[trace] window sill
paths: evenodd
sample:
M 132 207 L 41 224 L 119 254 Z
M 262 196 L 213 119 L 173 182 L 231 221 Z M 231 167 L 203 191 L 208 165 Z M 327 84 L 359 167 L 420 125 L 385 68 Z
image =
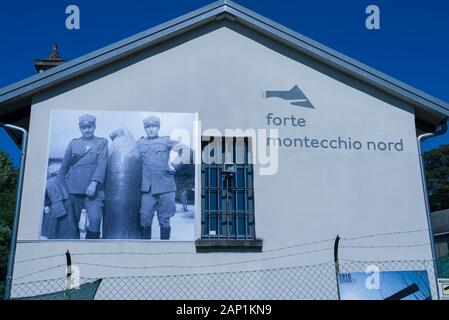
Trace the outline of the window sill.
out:
M 195 242 L 197 252 L 262 252 L 262 248 L 263 242 L 261 239 L 249 240 L 225 240 L 203 239 L 197 239 Z

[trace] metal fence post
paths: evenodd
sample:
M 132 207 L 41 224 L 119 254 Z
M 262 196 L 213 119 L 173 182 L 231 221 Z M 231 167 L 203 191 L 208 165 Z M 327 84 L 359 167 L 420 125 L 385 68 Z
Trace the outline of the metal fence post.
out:
M 338 251 L 338 247 L 340 239 L 340 237 L 338 234 L 337 236 L 334 243 L 334 257 L 335 271 L 337 288 L 338 300 L 341 300 L 340 294 L 339 281 L 339 270 Z
M 65 299 L 70 300 L 71 298 L 71 294 L 70 294 L 72 287 L 72 275 L 71 264 L 72 266 L 71 260 L 71 256 L 69 250 L 67 250 L 65 254 L 66 256 L 67 271 L 66 272 L 66 290 Z

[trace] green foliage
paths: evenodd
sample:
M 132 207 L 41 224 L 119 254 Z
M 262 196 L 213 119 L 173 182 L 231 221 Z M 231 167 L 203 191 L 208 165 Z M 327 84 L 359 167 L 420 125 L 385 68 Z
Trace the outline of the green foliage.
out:
M 426 174 L 427 187 L 431 212 L 449 208 L 449 145 L 443 145 L 443 146 L 424 153 L 423 158 L 424 166 Z
M 0 297 L 3 297 L 4 282 L 6 275 L 6 269 L 8 258 L 9 248 L 9 244 L 11 236 L 11 228 L 15 202 L 15 192 L 18 174 L 17 169 L 13 166 L 13 162 L 6 153 L 0 150 Z
M 17 177 L 17 169 L 13 165 L 12 161 L 6 152 L 0 150 L 0 189 L 2 192 L 9 192 L 14 191 L 16 187 Z
M 440 278 L 449 278 L 449 256 L 443 256 L 445 257 L 441 257 L 437 258 L 437 262 L 438 276 Z

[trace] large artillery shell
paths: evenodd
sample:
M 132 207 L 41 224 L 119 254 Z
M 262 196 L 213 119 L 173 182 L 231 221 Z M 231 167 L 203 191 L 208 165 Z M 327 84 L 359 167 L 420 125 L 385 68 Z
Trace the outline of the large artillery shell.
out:
M 141 180 L 142 164 L 140 155 L 137 144 L 129 131 L 125 128 L 114 131 L 110 136 L 113 141 L 111 147 L 108 162 L 105 184 L 105 203 L 103 223 L 103 239 L 141 239 L 140 224 L 140 216 L 139 212 L 141 197 Z

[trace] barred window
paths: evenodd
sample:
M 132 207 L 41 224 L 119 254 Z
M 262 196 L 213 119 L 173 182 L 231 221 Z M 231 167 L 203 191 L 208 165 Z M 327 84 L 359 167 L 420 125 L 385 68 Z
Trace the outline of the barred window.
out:
M 248 137 L 202 137 L 202 148 L 203 154 L 201 174 L 202 223 L 202 239 L 251 240 L 255 239 L 255 220 L 253 179 L 254 173 L 251 158 L 250 142 Z

